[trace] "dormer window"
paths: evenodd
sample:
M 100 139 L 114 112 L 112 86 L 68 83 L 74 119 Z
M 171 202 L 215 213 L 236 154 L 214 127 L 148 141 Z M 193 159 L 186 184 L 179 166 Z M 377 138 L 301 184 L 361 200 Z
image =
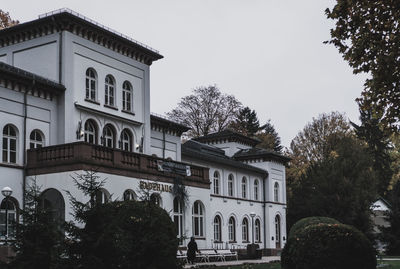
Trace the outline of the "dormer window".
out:
M 94 69 L 90 68 L 86 70 L 86 96 L 85 98 L 92 101 L 96 101 L 97 83 L 97 75 Z

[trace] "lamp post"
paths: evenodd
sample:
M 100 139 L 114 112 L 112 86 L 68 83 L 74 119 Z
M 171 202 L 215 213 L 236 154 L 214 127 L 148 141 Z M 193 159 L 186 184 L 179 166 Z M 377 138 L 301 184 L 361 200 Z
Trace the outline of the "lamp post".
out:
M 7 246 L 8 232 L 8 202 L 9 198 L 11 195 L 13 191 L 12 190 L 10 187 L 4 187 L 1 191 L 6 200 L 5 201 L 6 206 L 5 217 L 5 236 L 5 243 Z
M 256 216 L 255 212 L 251 212 L 250 214 L 252 221 L 252 244 L 254 244 L 254 217 Z

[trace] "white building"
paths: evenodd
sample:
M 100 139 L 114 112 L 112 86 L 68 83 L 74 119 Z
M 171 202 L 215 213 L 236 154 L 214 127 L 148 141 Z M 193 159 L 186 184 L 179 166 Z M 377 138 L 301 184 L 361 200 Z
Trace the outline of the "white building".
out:
M 181 134 L 189 128 L 150 113 L 150 65 L 163 57 L 157 51 L 67 9 L 41 15 L 39 19 L 8 28 L 0 31 L 0 128 L 2 132 L 0 170 L 0 188 L 8 186 L 14 190 L 8 205 L 2 200 L 0 215 L 8 207 L 11 219 L 18 219 L 19 210 L 25 202 L 23 194 L 33 177 L 41 187 L 46 204 L 54 208 L 62 219 L 72 219 L 66 189 L 81 200 L 87 199 L 74 186 L 71 175 L 93 169 L 97 170 L 101 178 L 107 178 L 101 197 L 104 201 L 111 199 L 137 199 L 138 193 L 143 187 L 154 192 L 154 199 L 170 213 L 176 224 L 180 236 L 188 237 L 195 235 L 200 248 L 223 247 L 239 247 L 255 241 L 270 254 L 283 247 L 286 237 L 286 217 L 285 163 L 289 160 L 277 153 L 255 148 L 258 141 L 229 131 L 205 136 L 181 145 Z M 171 190 L 173 185 L 183 183 L 189 196 L 187 203 L 178 202 Z M 6 233 L 4 219 L 0 217 L 0 233 L 3 239 Z M 11 227 L 8 232 L 12 236 Z

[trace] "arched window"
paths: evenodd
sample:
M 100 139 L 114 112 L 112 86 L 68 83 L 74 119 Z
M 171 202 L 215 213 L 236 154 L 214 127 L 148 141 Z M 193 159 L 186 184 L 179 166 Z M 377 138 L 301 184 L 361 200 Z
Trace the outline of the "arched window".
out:
M 220 175 L 218 171 L 215 171 L 214 174 L 213 180 L 214 194 L 220 194 Z
M 281 236 L 281 229 L 280 216 L 278 215 L 276 215 L 275 220 L 275 228 L 276 234 L 275 236 L 276 248 L 281 248 L 280 240 Z
M 244 218 L 242 222 L 242 240 L 243 242 L 247 242 L 249 241 L 248 238 L 249 240 L 248 231 L 249 231 L 248 222 L 247 218 Z
M 183 218 L 183 204 L 180 198 L 175 197 L 173 201 L 173 217 L 176 229 L 177 235 L 177 236 L 181 245 L 183 242 L 184 227 Z
M 234 217 L 230 217 L 229 219 L 228 226 L 228 233 L 229 241 L 232 242 L 236 242 L 236 223 Z
M 58 190 L 52 188 L 45 190 L 40 196 L 41 200 L 41 204 L 42 208 L 51 214 L 54 220 L 58 222 L 60 226 L 60 228 L 65 219 L 65 203 L 64 199 L 62 195 Z
M 274 200 L 275 202 L 279 202 L 279 186 L 278 182 L 275 182 L 274 187 Z
M 228 196 L 234 197 L 232 196 L 234 196 L 234 177 L 231 173 L 228 177 Z
M 242 180 L 242 185 L 241 183 L 242 189 L 242 198 L 247 198 L 247 181 L 246 177 L 243 177 Z
M 120 142 L 121 140 L 121 145 L 120 145 L 122 150 L 127 151 L 132 151 L 132 140 L 133 142 L 132 136 L 129 130 L 125 129 L 121 132 Z
M 255 222 L 255 241 L 257 242 L 261 242 L 261 224 L 259 219 L 256 219 Z
M 198 237 L 204 237 L 204 208 L 201 202 L 200 201 L 196 201 L 193 206 L 192 215 L 192 219 L 193 227 L 192 225 L 193 232 L 193 236 Z
M 122 108 L 123 110 L 131 112 L 132 110 L 132 88 L 131 84 L 127 81 L 126 80 L 123 84 L 122 99 Z
M 111 125 L 108 124 L 104 127 L 103 132 L 103 136 L 102 141 L 104 146 L 111 148 L 113 148 L 115 145 L 114 140 L 115 142 L 115 138 L 114 129 Z
M 93 100 L 91 101 L 96 101 L 97 83 L 97 75 L 94 69 L 90 68 L 86 70 L 86 99 Z
M 44 143 L 44 139 L 40 131 L 36 130 L 33 130 L 30 135 L 30 149 L 39 148 L 43 147 Z
M 96 144 L 97 142 L 97 129 L 95 123 L 91 120 L 87 120 L 84 127 L 85 131 L 84 138 L 86 143 L 87 142 L 92 144 Z
M 219 242 L 223 241 L 221 239 L 221 220 L 220 216 L 216 215 L 218 216 L 215 216 L 213 225 L 214 227 L 214 241 Z
M 110 200 L 110 195 L 108 191 L 104 189 L 100 189 L 96 194 L 96 198 L 95 198 L 97 203 L 100 204 L 104 204 L 109 202 Z
M 15 237 L 16 226 L 17 216 L 17 210 L 18 206 L 16 204 L 13 200 L 13 198 L 9 198 L 7 199 L 3 199 L 0 206 L 0 236 L 4 238 L 11 238 Z M 8 225 L 6 225 L 6 208 L 7 210 L 7 221 Z
M 115 101 L 115 81 L 111 75 L 107 75 L 105 79 L 105 104 L 110 106 L 114 106 L 115 104 L 114 99 Z
M 17 132 L 15 128 L 12 125 L 8 124 L 3 129 L 3 162 L 8 163 L 16 163 L 17 161 Z
M 136 195 L 134 191 L 132 190 L 128 190 L 130 189 L 126 190 L 125 190 L 123 194 L 123 200 L 126 201 L 132 201 L 136 200 Z
M 259 182 L 256 178 L 254 181 L 254 200 L 259 200 Z
M 161 207 L 162 205 L 162 200 L 160 194 L 156 193 L 152 193 L 150 196 L 150 201 L 156 205 Z

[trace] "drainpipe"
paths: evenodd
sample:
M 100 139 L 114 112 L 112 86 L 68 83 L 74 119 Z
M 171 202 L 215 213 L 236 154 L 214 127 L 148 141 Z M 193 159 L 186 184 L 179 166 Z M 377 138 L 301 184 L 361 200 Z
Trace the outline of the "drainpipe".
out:
M 165 159 L 165 156 L 166 144 L 165 129 L 163 129 L 163 159 Z
M 266 249 L 266 217 L 266 189 L 265 191 L 266 186 L 266 182 L 267 176 L 263 178 L 263 207 L 263 214 L 264 230 L 263 237 L 264 245 L 264 249 Z
M 22 201 L 22 206 L 25 211 L 26 205 L 26 188 L 27 162 L 27 153 L 26 155 L 27 150 L 26 145 L 27 133 L 26 129 L 27 123 L 27 89 L 24 93 L 23 112 L 24 117 L 23 120 L 23 168 L 23 172 Z M 31 89 L 33 90 L 35 86 L 35 81 L 33 78 Z

